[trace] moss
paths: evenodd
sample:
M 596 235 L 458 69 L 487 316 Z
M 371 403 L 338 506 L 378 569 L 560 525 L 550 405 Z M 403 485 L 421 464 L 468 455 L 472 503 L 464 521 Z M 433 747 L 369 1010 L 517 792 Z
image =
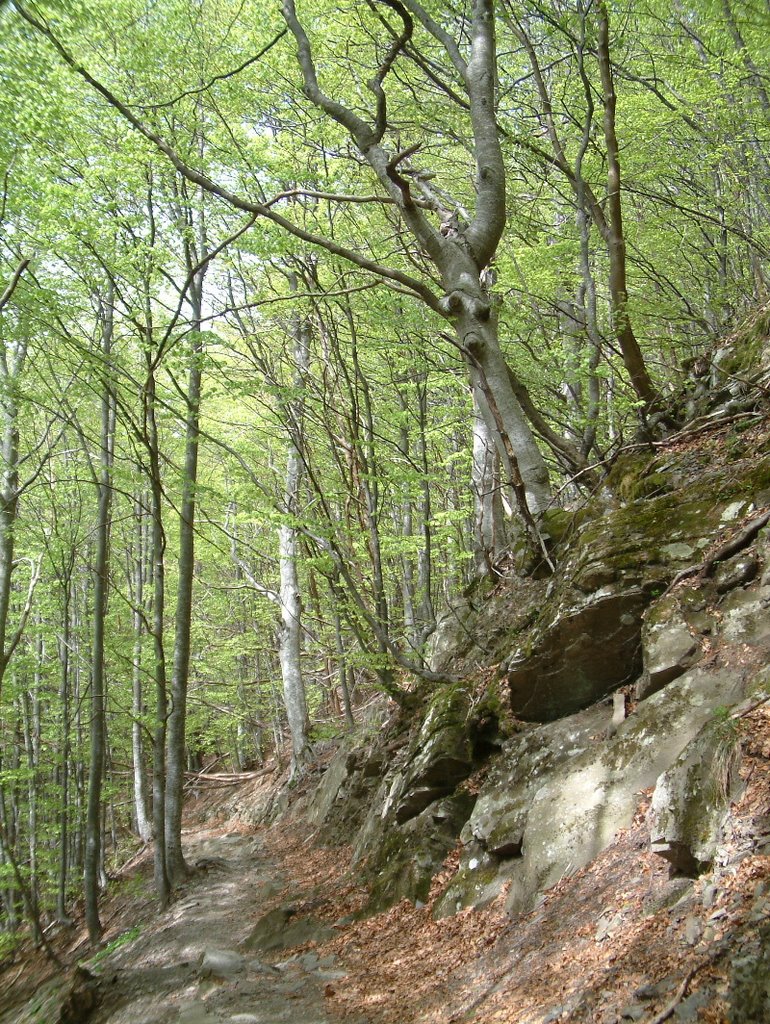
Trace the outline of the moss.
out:
M 630 474 L 622 479 L 619 489 L 619 494 L 624 501 L 630 502 L 646 498 L 653 497 L 670 492 L 672 488 L 671 479 L 667 473 L 661 472 L 653 472 L 638 476 Z
M 546 511 L 542 518 L 543 532 L 547 534 L 555 544 L 560 544 L 569 536 L 574 532 L 575 524 L 575 517 L 573 513 L 564 509 L 554 508 Z
M 741 375 L 752 372 L 760 362 L 765 346 L 770 335 L 770 310 L 765 309 L 741 326 L 734 337 L 730 351 L 724 359 L 720 361 L 718 369 L 725 375 Z
M 606 485 L 614 494 L 620 494 L 623 486 L 623 481 L 632 481 L 641 476 L 650 464 L 650 451 L 641 452 L 635 451 L 633 452 L 624 452 L 617 457 L 605 481 Z
M 382 831 L 375 848 L 375 854 L 367 865 L 365 877 L 370 886 L 369 911 L 382 910 L 404 898 L 426 901 L 434 874 L 438 871 L 446 855 L 453 846 L 475 803 L 475 796 L 460 790 L 449 797 L 435 803 L 403 826 L 395 826 L 391 823 Z
M 742 478 L 743 487 L 741 492 L 753 495 L 770 488 L 770 457 L 767 456 L 755 462 Z

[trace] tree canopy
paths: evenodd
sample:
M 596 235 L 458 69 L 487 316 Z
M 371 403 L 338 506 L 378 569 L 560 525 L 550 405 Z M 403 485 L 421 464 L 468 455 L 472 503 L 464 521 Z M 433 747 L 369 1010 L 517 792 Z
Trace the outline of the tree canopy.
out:
M 768 294 L 768 8 L 758 0 L 697 0 L 689 5 L 601 0 L 286 2 L 279 6 L 217 0 L 15 1 L 0 4 L 0 892 L 6 931 L 27 919 L 43 941 L 42 925 L 85 887 L 92 938 L 99 938 L 98 893 L 109 858 L 129 831 L 156 842 L 156 886 L 163 902 L 185 870 L 178 837 L 185 773 L 215 762 L 243 770 L 282 750 L 287 725 L 293 770 L 301 774 L 319 735 L 348 723 L 373 688 L 403 703 L 416 679 L 431 683 L 429 641 L 440 609 L 479 574 L 559 570 L 549 556 L 549 516 L 597 488 L 619 449 L 680 423 L 730 324 Z

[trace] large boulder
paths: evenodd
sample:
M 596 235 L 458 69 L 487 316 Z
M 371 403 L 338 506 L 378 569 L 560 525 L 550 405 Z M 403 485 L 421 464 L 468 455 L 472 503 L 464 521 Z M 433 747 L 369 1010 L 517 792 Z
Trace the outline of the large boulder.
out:
M 475 797 L 457 786 L 472 773 L 475 762 L 470 694 L 465 687 L 447 684 L 438 688 L 428 699 L 421 715 L 416 719 L 409 739 L 392 758 L 386 774 L 379 780 L 377 790 L 370 790 L 368 814 L 354 840 L 354 862 L 372 886 L 372 909 L 388 905 L 402 898 L 425 899 L 433 875 L 454 843 L 473 806 Z
M 650 603 L 661 593 L 680 570 L 699 564 L 715 533 L 751 508 L 751 499 L 730 500 L 734 495 L 703 497 L 703 487 L 692 484 L 687 489 L 634 499 L 607 510 L 604 515 L 575 521 L 575 529 L 557 578 L 550 584 L 536 620 L 526 629 L 518 632 L 503 664 L 513 714 L 527 721 L 546 722 L 579 711 L 645 672 L 644 694 L 650 693 L 686 670 L 698 657 L 698 644 L 677 610 L 669 623 L 662 609 L 659 622 L 649 622 L 645 639 L 649 644 L 647 662 L 643 664 L 643 616 Z

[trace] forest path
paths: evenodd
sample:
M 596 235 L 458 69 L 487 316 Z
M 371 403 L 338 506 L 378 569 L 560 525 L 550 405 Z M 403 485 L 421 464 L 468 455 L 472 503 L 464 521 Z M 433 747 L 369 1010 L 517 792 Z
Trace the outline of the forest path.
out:
M 325 1024 L 329 1019 L 325 1011 L 325 987 L 342 976 L 331 957 L 320 958 L 312 952 L 295 955 L 277 963 L 268 963 L 248 948 L 255 923 L 264 915 L 266 904 L 283 891 L 285 880 L 280 867 L 255 835 L 202 830 L 185 835 L 185 855 L 190 865 L 199 865 L 166 912 L 145 923 L 138 937 L 99 959 L 100 1006 L 89 1019 L 90 1024 L 279 1024 Z

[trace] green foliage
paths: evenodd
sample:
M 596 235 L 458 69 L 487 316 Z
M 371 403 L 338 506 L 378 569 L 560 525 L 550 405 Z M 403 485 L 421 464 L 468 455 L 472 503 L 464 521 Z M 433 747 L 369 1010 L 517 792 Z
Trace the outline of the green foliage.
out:
M 282 736 L 278 532 L 296 530 L 304 632 L 302 659 L 311 716 L 326 720 L 336 713 L 340 667 L 358 697 L 387 685 L 393 662 L 376 629 L 405 654 L 420 653 L 441 602 L 467 586 L 473 574 L 472 406 L 462 362 L 439 317 L 404 290 L 360 271 L 336 253 L 290 236 L 262 216 L 247 228 L 247 215 L 182 179 L 164 155 L 72 70 L 8 4 L 0 13 L 0 295 L 25 257 L 32 261 L 0 314 L 2 352 L 27 352 L 17 376 L 0 373 L 0 405 L 15 417 L 20 473 L 5 646 L 21 630 L 0 691 L 0 780 L 13 798 L 13 848 L 45 912 L 57 904 L 61 831 L 67 825 L 66 899 L 79 887 L 87 761 L 101 394 L 107 380 L 115 408 L 113 498 L 106 641 L 108 776 L 104 797 L 118 842 L 132 827 L 132 725 L 138 722 L 149 773 L 157 647 L 152 638 L 151 566 L 146 564 L 140 601 L 136 573 L 150 540 L 150 415 L 155 417 L 166 584 L 162 656 L 172 665 L 190 369 L 202 371 L 188 730 L 190 752 L 225 764 L 259 761 Z M 767 34 L 747 5 L 698 0 L 682 11 L 659 3 L 610 12 L 631 322 L 665 403 L 695 360 L 708 359 L 724 328 L 767 291 L 767 132 L 762 73 L 770 56 Z M 264 201 L 304 231 L 416 279 L 440 296 L 443 283 L 337 122 L 320 116 L 302 91 L 298 66 L 277 5 L 129 0 L 89 3 L 49 0 L 35 5 L 69 53 L 195 169 L 248 201 Z M 549 3 L 497 8 L 499 124 L 507 179 L 507 223 L 488 281 L 504 354 L 549 428 L 601 465 L 638 427 L 639 406 L 617 348 L 609 290 L 609 250 L 598 219 L 586 218 L 575 183 L 577 166 L 600 211 L 610 198 L 593 5 Z M 383 144 L 390 155 L 418 146 L 398 164 L 434 228 L 446 213 L 472 218 L 476 203 L 476 157 L 456 65 L 416 18 L 413 62 L 401 54 L 386 79 L 387 115 Z M 317 54 L 321 86 L 364 118 L 373 118 L 371 80 L 392 40 L 393 10 L 352 4 L 344 12 L 325 1 L 298 6 Z M 640 460 L 615 466 L 610 483 L 627 500 L 665 491 L 669 483 Z M 738 378 L 767 341 L 767 312 L 747 326 L 723 372 Z M 468 57 L 464 12 L 429 2 L 427 7 Z M 292 445 L 299 450 L 305 471 L 297 508 L 286 507 L 286 464 Z M 187 285 L 205 250 L 212 255 L 203 286 L 203 322 L 195 321 Z M 109 281 L 114 292 L 115 337 L 109 361 L 99 351 Z M 292 349 L 301 323 L 309 329 L 309 373 L 299 376 Z M 570 517 L 555 509 L 546 523 L 555 540 L 570 534 Z M 553 116 L 540 93 L 523 37 L 529 34 Z M 25 615 L 27 589 L 37 566 L 41 575 Z M 563 460 L 547 452 L 560 487 Z M 330 193 L 367 201 L 335 203 Z M 0 886 L 13 888 L 6 864 Z
M 87 961 L 90 966 L 95 969 L 108 957 L 117 950 L 135 941 L 141 933 L 141 926 L 135 926 L 123 932 L 108 943 Z

